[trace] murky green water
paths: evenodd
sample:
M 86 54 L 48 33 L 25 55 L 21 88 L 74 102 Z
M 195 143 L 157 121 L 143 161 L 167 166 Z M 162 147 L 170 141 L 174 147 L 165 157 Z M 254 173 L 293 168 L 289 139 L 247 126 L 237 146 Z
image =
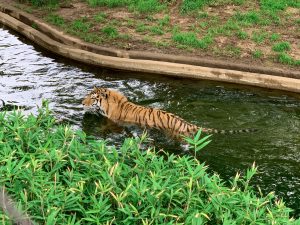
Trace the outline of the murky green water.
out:
M 225 180 L 239 171 L 245 171 L 255 161 L 259 168 L 259 172 L 253 180 L 253 185 L 259 185 L 265 194 L 274 190 L 278 196 L 283 198 L 288 205 L 296 210 L 295 215 L 300 215 L 300 96 L 295 94 L 213 82 L 177 79 L 164 77 L 127 73 L 114 72 L 97 68 L 92 68 L 58 58 L 41 50 L 24 39 L 4 28 L 0 28 L 0 98 L 4 100 L 9 104 L 23 107 L 26 113 L 36 113 L 37 105 L 41 105 L 42 99 L 48 99 L 51 107 L 58 117 L 65 119 L 76 127 L 81 128 L 91 135 L 101 138 L 107 138 L 112 143 L 120 144 L 125 137 L 142 130 L 135 127 L 124 129 L 120 126 L 112 123 L 105 118 L 85 113 L 82 108 L 81 101 L 87 91 L 92 89 L 94 85 L 114 88 L 124 93 L 129 99 L 140 104 L 160 108 L 174 113 L 189 121 L 202 126 L 223 129 L 258 128 L 259 132 L 250 134 L 230 135 L 214 135 L 212 143 L 198 155 L 201 161 L 206 161 L 212 170 L 218 172 Z M 179 146 L 171 141 L 158 131 L 151 131 L 150 136 L 154 139 L 153 143 L 160 148 L 164 148 L 170 151 L 180 152 Z

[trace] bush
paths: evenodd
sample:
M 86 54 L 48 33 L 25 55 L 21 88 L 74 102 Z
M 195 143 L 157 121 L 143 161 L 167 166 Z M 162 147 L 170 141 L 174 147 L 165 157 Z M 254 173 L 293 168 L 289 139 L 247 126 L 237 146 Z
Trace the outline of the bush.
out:
M 26 117 L 16 111 L 10 114 L 0 113 L 0 183 L 16 201 L 20 202 L 33 220 L 41 224 L 185 224 L 291 224 L 295 222 L 289 218 L 290 209 L 286 207 L 282 201 L 276 200 L 273 193 L 260 197 L 256 196 L 249 183 L 256 170 L 254 166 L 247 171 L 246 175 L 243 179 L 238 175 L 230 181 L 229 187 L 225 186 L 223 181 L 216 175 L 207 174 L 207 167 L 192 156 L 180 156 L 167 153 L 147 147 L 145 136 L 134 139 L 125 139 L 123 145 L 119 149 L 107 146 L 104 140 L 95 140 L 81 131 L 74 131 L 68 126 L 55 124 L 55 120 L 50 114 L 49 110 L 45 107 L 39 111 L 37 116 L 30 115 Z M 195 151 L 199 149 L 198 144 L 204 145 L 203 139 L 199 142 L 200 134 L 194 139 L 188 139 Z M 0 211 L 3 223 L 9 223 L 9 219 Z

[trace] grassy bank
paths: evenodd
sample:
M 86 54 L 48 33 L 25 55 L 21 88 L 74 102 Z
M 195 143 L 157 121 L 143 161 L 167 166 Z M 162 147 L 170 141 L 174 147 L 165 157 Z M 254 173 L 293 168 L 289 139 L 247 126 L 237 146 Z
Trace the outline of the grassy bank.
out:
M 207 173 L 207 167 L 192 156 L 177 156 L 147 147 L 147 141 L 144 137 L 133 139 L 126 139 L 121 147 L 117 149 L 106 145 L 105 140 L 96 140 L 89 138 L 81 131 L 74 131 L 69 126 L 56 124 L 47 107 L 40 110 L 39 115 L 24 117 L 21 112 L 6 113 L 0 112 L 0 185 L 5 187 L 7 191 L 28 213 L 35 222 L 42 224 L 213 224 L 297 224 L 289 216 L 290 209 L 286 207 L 282 201 L 275 198 L 274 192 L 265 196 L 255 193 L 250 183 L 251 177 L 255 174 L 256 168 L 251 168 L 245 173 L 245 177 L 237 176 L 225 184 L 218 176 Z M 0 217 L 3 224 L 11 224 L 7 215 L 0 210 Z
M 237 61 L 237 59 L 247 63 L 252 62 L 258 64 L 284 66 L 297 70 L 300 66 L 300 47 L 297 35 L 300 31 L 300 4 L 298 0 L 257 0 L 253 1 L 237 0 L 186 0 L 182 1 L 134 0 L 88 0 L 84 1 L 74 0 L 59 1 L 55 0 L 28 0 L 30 5 L 19 7 L 44 19 L 48 22 L 60 28 L 89 42 L 101 45 L 133 50 L 147 50 L 159 52 L 197 56 L 203 56 Z

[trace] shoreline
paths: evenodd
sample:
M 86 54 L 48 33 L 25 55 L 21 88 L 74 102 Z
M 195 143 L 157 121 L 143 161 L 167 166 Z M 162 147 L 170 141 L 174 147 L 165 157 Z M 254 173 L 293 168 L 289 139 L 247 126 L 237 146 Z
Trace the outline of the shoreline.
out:
M 282 69 L 276 69 L 239 64 L 235 64 L 219 60 L 212 60 L 189 57 L 155 53 L 140 51 L 128 51 L 119 49 L 103 47 L 85 42 L 77 38 L 71 36 L 57 29 L 32 15 L 10 6 L 7 6 L 0 3 L 0 22 L 21 34 L 42 47 L 52 52 L 71 59 L 91 65 L 122 70 L 181 77 L 211 80 L 269 88 L 300 93 L 300 72 Z

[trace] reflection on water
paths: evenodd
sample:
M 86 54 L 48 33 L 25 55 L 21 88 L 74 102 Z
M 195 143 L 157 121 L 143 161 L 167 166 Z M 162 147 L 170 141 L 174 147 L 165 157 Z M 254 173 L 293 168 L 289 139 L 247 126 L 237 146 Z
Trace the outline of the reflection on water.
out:
M 275 190 L 278 197 L 283 197 L 289 206 L 296 210 L 297 216 L 300 212 L 300 97 L 296 94 L 292 95 L 287 93 L 213 82 L 178 79 L 138 74 L 114 72 L 96 68 L 91 68 L 73 62 L 56 59 L 48 53 L 42 52 L 39 48 L 27 45 L 25 40 L 3 28 L 0 32 L 0 98 L 12 105 L 23 107 L 26 113 L 36 113 L 42 99 L 48 99 L 53 110 L 58 118 L 67 120 L 77 128 L 81 128 L 90 135 L 108 139 L 110 143 L 120 144 L 125 137 L 131 136 L 135 133 L 141 133 L 143 130 L 134 126 L 125 128 L 113 123 L 105 118 L 85 113 L 81 105 L 82 98 L 95 86 L 101 86 L 114 88 L 122 92 L 131 100 L 139 104 L 161 108 L 176 114 L 195 124 L 202 126 L 223 129 L 258 128 L 259 132 L 249 134 L 231 135 L 214 135 L 212 143 L 198 155 L 201 160 L 207 162 L 212 170 L 218 172 L 225 179 L 234 176 L 237 171 L 243 171 L 251 166 L 254 161 L 259 168 L 259 172 L 253 180 L 253 185 L 259 185 L 265 193 Z M 170 151 L 178 151 L 180 147 L 158 131 L 150 131 L 150 136 L 157 147 L 166 149 Z

